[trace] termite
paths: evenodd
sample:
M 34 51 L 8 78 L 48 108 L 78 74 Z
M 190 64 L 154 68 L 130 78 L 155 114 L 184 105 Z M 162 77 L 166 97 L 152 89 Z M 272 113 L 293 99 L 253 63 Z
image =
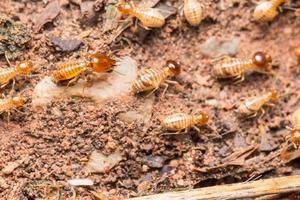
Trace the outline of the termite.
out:
M 117 7 L 120 12 L 125 15 L 129 14 L 135 17 L 141 21 L 143 26 L 146 28 L 158 28 L 162 27 L 165 23 L 165 17 L 160 13 L 158 9 L 152 8 L 147 8 L 137 7 L 135 6 L 131 3 L 121 2 L 123 3 L 119 3 Z
M 261 22 L 267 22 L 272 21 L 277 14 L 277 10 L 279 6 L 285 2 L 285 0 L 272 0 L 268 1 L 265 1 L 258 4 L 255 9 L 253 15 L 254 19 Z
M 194 26 L 198 26 L 203 19 L 203 15 L 204 5 L 199 2 L 199 0 L 184 0 L 183 11 L 184 15 L 186 19 L 189 23 L 190 25 Z
M 79 76 L 85 72 L 91 73 L 93 72 L 100 73 L 104 73 L 112 71 L 112 70 L 115 65 L 116 61 L 112 59 L 106 55 L 99 53 L 93 53 L 95 54 L 90 54 L 87 58 L 82 60 L 70 62 L 59 64 L 57 65 L 57 69 L 52 72 L 52 81 L 56 83 L 58 83 L 65 80 L 69 80 L 68 85 L 71 83 L 76 81 L 79 77 Z
M 13 81 L 15 77 L 19 75 L 27 75 L 32 71 L 33 67 L 33 66 L 32 62 L 28 61 L 23 61 L 18 63 L 17 63 L 15 67 L 3 68 L 0 69 L 0 83 L 2 86 L 3 87 L 11 80 L 13 79 Z
M 276 90 L 273 90 L 271 91 L 261 95 L 248 98 L 241 102 L 237 109 L 237 112 L 242 116 L 240 117 L 251 118 L 257 116 L 259 110 L 263 110 L 262 111 L 264 114 L 264 110 L 262 108 L 264 105 L 272 101 L 276 101 L 278 99 L 278 95 Z
M 17 95 L 19 96 L 4 98 L 6 99 L 0 99 L 0 114 L 7 112 L 8 114 L 8 120 L 9 122 L 10 114 L 10 110 L 14 109 L 15 110 L 20 107 L 24 105 L 26 100 L 24 96 L 22 95 Z
M 172 82 L 165 80 L 168 78 L 177 75 L 179 75 L 181 70 L 180 65 L 180 64 L 175 61 L 171 60 L 168 60 L 163 68 L 147 68 L 143 69 L 138 73 L 137 77 L 133 83 L 132 88 L 133 93 L 138 93 L 146 91 L 152 91 L 151 93 L 158 89 L 161 85 L 165 84 L 165 88 L 164 92 L 165 92 L 168 86 L 168 84 L 163 82 Z
M 199 128 L 196 126 L 198 125 L 202 126 L 207 125 L 208 121 L 208 117 L 206 113 L 200 112 L 198 114 L 194 114 L 190 115 L 185 113 L 177 113 L 168 115 L 163 117 L 162 122 L 161 120 L 162 127 L 170 131 L 175 131 L 177 132 L 173 134 L 178 134 L 185 130 L 184 133 L 187 133 L 190 128 L 193 128 L 199 132 L 200 132 Z
M 293 143 L 293 144 L 296 149 L 300 148 L 300 108 L 299 108 L 293 113 L 291 122 L 292 122 L 293 127 L 291 128 L 287 127 L 290 131 L 289 138 L 288 136 L 288 141 Z
M 241 82 L 244 80 L 245 76 L 245 72 L 251 70 L 263 73 L 269 73 L 272 60 L 271 56 L 269 54 L 260 51 L 255 53 L 252 58 L 247 59 L 239 58 L 234 58 L 226 56 L 214 64 L 213 69 L 213 75 L 214 77 L 223 79 L 224 78 L 231 78 L 235 80 L 237 82 Z

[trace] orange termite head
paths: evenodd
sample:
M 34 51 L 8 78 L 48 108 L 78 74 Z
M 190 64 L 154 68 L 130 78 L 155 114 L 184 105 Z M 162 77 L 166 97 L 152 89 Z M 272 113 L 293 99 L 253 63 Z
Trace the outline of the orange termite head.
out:
M 89 55 L 89 57 L 91 60 L 91 66 L 95 72 L 101 73 L 102 72 L 108 72 L 112 71 L 114 66 L 115 66 L 116 62 L 114 59 L 112 59 L 106 55 L 102 54 L 97 52 L 98 53 L 96 53 Z
M 195 115 L 197 123 L 201 125 L 206 125 L 208 122 L 209 118 L 207 114 L 203 112 L 200 112 Z
M 278 94 L 276 90 L 271 90 L 273 91 L 268 92 L 268 96 L 269 95 L 271 100 L 277 100 L 278 98 Z
M 16 64 L 16 70 L 21 74 L 27 75 L 28 74 L 32 71 L 33 67 L 33 63 L 29 61 L 23 61 Z
M 123 14 L 130 14 L 132 12 L 133 8 L 133 7 L 130 3 L 124 2 L 122 2 L 118 4 L 117 7 L 117 8 L 119 11 L 120 12 Z
M 19 95 L 14 97 L 11 99 L 12 104 L 16 107 L 19 107 L 24 105 L 26 100 L 24 96 L 23 95 Z
M 181 71 L 181 68 L 179 63 L 173 60 L 167 60 L 166 65 L 165 65 L 170 71 L 173 75 L 179 75 Z
M 272 57 L 268 54 L 264 52 L 263 52 L 259 51 L 261 52 L 256 52 L 253 56 L 253 58 L 252 58 L 255 65 L 259 68 L 266 68 L 270 66 L 268 65 L 270 65 L 272 61 Z

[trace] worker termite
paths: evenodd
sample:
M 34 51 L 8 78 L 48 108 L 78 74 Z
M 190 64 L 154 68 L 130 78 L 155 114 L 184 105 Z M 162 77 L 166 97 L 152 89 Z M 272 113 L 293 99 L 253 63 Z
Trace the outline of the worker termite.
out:
M 287 127 L 290 131 L 290 133 L 288 139 L 289 142 L 293 143 L 293 144 L 296 149 L 300 148 L 300 108 L 299 108 L 293 113 L 291 122 L 292 122 L 293 127 L 291 128 Z
M 3 68 L 0 69 L 0 83 L 2 86 L 3 87 L 7 84 L 8 84 L 9 81 L 13 79 L 13 81 L 15 77 L 19 75 L 27 75 L 31 72 L 33 68 L 33 64 L 29 61 L 24 61 L 17 63 L 15 67 Z M 14 86 L 14 83 L 13 84 Z
M 183 11 L 183 13 L 186 19 L 190 25 L 194 26 L 198 26 L 203 19 L 203 15 L 204 5 L 197 0 L 184 0 Z
M 253 15 L 254 19 L 261 22 L 267 22 L 272 21 L 277 14 L 277 8 L 286 1 L 284 0 L 272 0 L 268 1 L 265 1 L 258 4 L 255 9 Z
M 164 84 L 165 85 L 165 89 L 163 93 L 164 94 L 168 86 L 168 84 L 163 82 L 166 81 L 164 82 L 174 83 L 171 81 L 167 81 L 166 78 L 171 77 L 179 74 L 181 69 L 179 63 L 176 62 L 172 60 L 168 60 L 163 68 L 146 68 L 141 70 L 138 74 L 136 79 L 133 83 L 132 88 L 133 93 L 138 93 L 146 91 L 152 91 L 151 93 L 158 89 L 160 85 Z
M 12 109 L 16 110 L 19 107 L 23 106 L 25 104 L 25 100 L 26 100 L 24 96 L 20 94 L 20 95 L 13 97 L 9 97 L 4 99 L 0 99 L 0 114 L 7 112 L 8 114 L 8 122 L 10 119 L 10 110 Z
M 152 8 L 143 8 L 134 6 L 132 3 L 128 3 L 124 2 L 123 3 L 119 3 L 117 7 L 119 11 L 123 14 L 129 14 L 135 17 L 141 21 L 143 26 L 146 28 L 158 28 L 162 27 L 165 23 L 165 17 L 160 13 L 158 9 Z
M 113 68 L 116 62 L 116 61 L 105 55 L 100 53 L 95 53 L 87 56 L 87 58 L 82 60 L 58 64 L 57 69 L 52 72 L 52 81 L 56 83 L 66 80 L 68 81 L 68 85 L 71 83 L 75 82 L 79 77 L 81 75 L 85 72 L 90 73 L 94 72 L 99 73 L 104 73 L 112 71 Z
M 234 58 L 226 56 L 221 59 L 214 64 L 212 72 L 214 77 L 223 79 L 224 78 L 232 78 L 237 82 L 241 82 L 244 80 L 245 76 L 245 72 L 249 71 L 250 70 L 256 71 L 262 73 L 270 73 L 270 68 L 272 60 L 271 56 L 268 54 L 264 52 L 256 52 L 253 56 L 252 58 L 246 59 L 238 58 Z
M 190 128 L 193 128 L 199 132 L 200 132 L 199 128 L 196 126 L 198 125 L 202 126 L 207 125 L 208 121 L 208 117 L 206 113 L 200 112 L 198 114 L 188 115 L 190 114 L 181 113 L 177 113 L 165 116 L 163 118 L 161 122 L 162 126 L 163 127 L 168 130 L 171 131 L 175 131 L 177 132 L 173 134 L 178 134 L 182 132 L 182 130 L 185 130 L 184 134 L 185 133 L 187 133 Z
M 244 118 L 245 117 L 246 119 L 255 117 L 260 109 L 261 110 L 264 114 L 264 110 L 262 108 L 263 106 L 271 101 L 275 101 L 278 99 L 278 95 L 276 90 L 272 90 L 272 91 L 266 93 L 258 96 L 248 98 L 241 102 L 239 106 L 238 104 L 237 112 Z

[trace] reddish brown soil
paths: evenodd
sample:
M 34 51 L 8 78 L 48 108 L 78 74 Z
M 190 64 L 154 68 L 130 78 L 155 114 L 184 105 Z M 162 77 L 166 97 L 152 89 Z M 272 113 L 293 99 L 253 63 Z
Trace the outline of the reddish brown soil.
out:
M 270 23 L 263 25 L 253 21 L 251 14 L 256 4 L 249 1 L 223 0 L 223 7 L 220 1 L 216 0 L 208 2 L 208 16 L 198 28 L 189 27 L 186 23 L 180 23 L 179 15 L 174 15 L 167 20 L 167 24 L 161 29 L 153 30 L 143 42 L 127 29 L 114 43 L 106 44 L 110 33 L 102 34 L 103 11 L 100 12 L 99 20 L 95 25 L 83 26 L 80 22 L 80 7 L 73 4 L 64 4 L 62 12 L 53 22 L 46 24 L 41 31 L 33 34 L 33 40 L 20 59 L 29 59 L 36 63 L 35 77 L 19 78 L 15 88 L 20 91 L 27 88 L 26 95 L 30 97 L 37 82 L 51 70 L 56 62 L 66 60 L 88 50 L 98 49 L 108 52 L 114 51 L 115 56 L 128 55 L 137 60 L 139 67 L 150 66 L 161 66 L 168 58 L 182 62 L 182 72 L 176 79 L 182 87 L 171 86 L 163 99 L 159 99 L 162 90 L 157 91 L 150 125 L 139 121 L 129 124 L 117 120 L 117 115 L 121 112 L 133 110 L 145 100 L 139 96 L 113 100 L 102 105 L 83 98 L 65 98 L 51 104 L 43 111 L 32 110 L 30 98 L 25 107 L 19 110 L 24 113 L 12 111 L 10 124 L 6 123 L 6 114 L 2 117 L 0 129 L 0 170 L 9 162 L 19 160 L 26 155 L 30 156 L 21 165 L 8 175 L 1 175 L 5 183 L 0 184 L 0 199 L 24 199 L 45 198 L 44 191 L 45 186 L 37 187 L 37 183 L 48 185 L 61 184 L 64 199 L 71 198 L 72 192 L 66 181 L 73 178 L 90 178 L 95 182 L 93 187 L 76 189 L 78 199 L 94 199 L 91 190 L 118 198 L 157 193 L 168 190 L 199 187 L 245 181 L 251 177 L 267 178 L 285 175 L 299 174 L 299 166 L 296 162 L 284 163 L 279 156 L 272 157 L 272 152 L 278 152 L 288 132 L 284 127 L 290 124 L 288 117 L 299 105 L 300 73 L 299 67 L 294 67 L 297 62 L 292 53 L 292 48 L 300 42 L 299 36 L 300 18 L 295 16 L 293 12 L 285 10 Z M 230 40 L 235 37 L 240 40 L 237 56 L 248 56 L 259 50 L 264 50 L 270 53 L 274 60 L 275 77 L 255 73 L 248 75 L 243 83 L 236 85 L 226 81 L 218 81 L 211 77 L 211 59 L 201 55 L 200 46 L 211 36 L 215 36 Z M 160 127 L 159 118 L 162 114 L 181 111 L 189 112 L 200 110 L 209 113 L 211 127 L 223 136 L 219 139 L 210 128 L 201 128 L 201 135 L 192 130 L 185 135 L 166 137 L 161 134 L 165 131 Z M 276 87 L 281 95 L 274 107 L 265 107 L 266 114 L 261 117 L 243 121 L 237 119 L 232 105 L 251 94 L 264 92 Z M 18 16 L 25 25 L 32 27 L 37 12 L 45 7 L 44 1 L 19 1 L 7 0 L 0 4 L 0 11 L 11 17 Z M 106 154 L 113 152 L 117 147 L 122 151 L 123 160 L 116 166 L 105 174 L 88 174 L 82 170 L 92 151 L 97 150 Z M 84 31 L 90 31 L 90 35 L 84 38 L 80 49 L 71 53 L 63 53 L 50 46 L 50 36 L 72 37 L 78 35 Z M 252 145 L 255 150 L 241 165 L 229 165 L 206 171 L 205 167 L 219 166 L 228 155 Z M 145 161 L 149 155 L 163 157 L 165 161 L 162 168 L 146 168 Z M 299 2 L 288 0 L 286 6 L 299 7 Z M 179 7 L 178 1 L 167 1 L 171 6 Z M 212 99 L 218 100 L 219 104 L 215 106 L 211 105 Z M 5 59 L 1 56 L 1 64 L 6 65 Z M 265 129 L 265 133 L 259 129 L 259 125 Z M 4 91 L 6 95 L 9 90 L 9 85 Z

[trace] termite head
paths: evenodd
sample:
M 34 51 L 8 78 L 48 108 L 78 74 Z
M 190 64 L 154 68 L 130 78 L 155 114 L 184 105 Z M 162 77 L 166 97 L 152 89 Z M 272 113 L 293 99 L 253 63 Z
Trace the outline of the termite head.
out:
M 195 115 L 197 124 L 202 125 L 206 125 L 208 122 L 209 118 L 207 114 L 203 112 L 200 112 Z
M 269 95 L 271 100 L 273 100 L 273 101 L 278 99 L 278 94 L 276 90 L 271 90 L 273 91 L 268 92 L 268 96 Z
M 32 71 L 33 67 L 33 66 L 32 62 L 28 61 L 25 61 L 17 63 L 16 68 L 17 71 L 21 74 L 27 75 L 28 74 Z
M 268 54 L 264 52 L 256 52 L 253 56 L 252 61 L 253 59 L 253 62 L 257 67 L 259 70 L 269 71 L 270 65 L 272 62 L 272 57 Z
M 165 65 L 174 76 L 177 75 L 179 75 L 181 71 L 181 68 L 179 63 L 175 61 L 171 60 L 169 60 L 165 63 L 167 64 Z
M 132 12 L 133 8 L 133 7 L 130 3 L 124 2 L 122 2 L 118 4 L 117 7 L 120 13 L 121 12 L 123 14 L 130 14 Z
M 106 55 L 99 53 L 95 53 L 88 56 L 91 60 L 91 66 L 95 72 L 101 73 L 102 72 L 108 72 L 112 71 L 114 66 L 115 66 L 116 62 L 114 59 L 112 59 Z
M 11 99 L 12 104 L 16 107 L 19 107 L 24 105 L 25 104 L 25 100 L 26 100 L 24 96 L 23 95 L 19 95 L 14 97 Z

